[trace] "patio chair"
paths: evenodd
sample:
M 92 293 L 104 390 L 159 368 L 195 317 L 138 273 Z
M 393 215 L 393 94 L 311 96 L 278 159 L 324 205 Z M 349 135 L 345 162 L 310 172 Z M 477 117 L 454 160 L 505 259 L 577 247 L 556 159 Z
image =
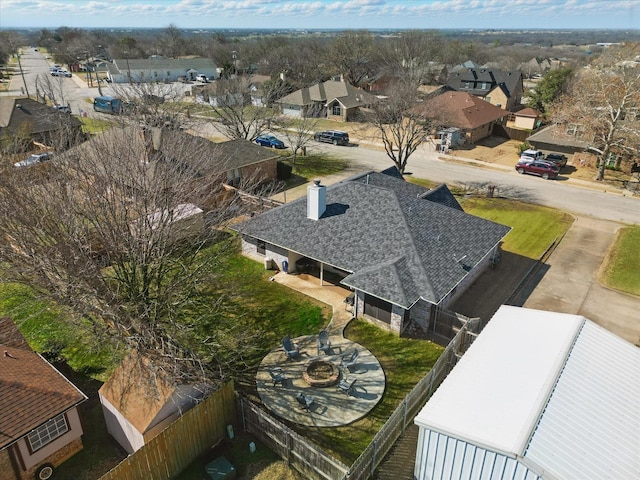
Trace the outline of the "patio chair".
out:
M 302 408 L 308 412 L 310 411 L 310 407 L 314 404 L 315 400 L 313 396 L 304 395 L 304 394 L 300 392 L 300 393 L 296 394 L 296 399 L 299 404 Z
M 328 355 L 331 350 L 331 343 L 328 332 L 325 329 L 318 334 L 317 343 L 317 354 L 319 355 L 321 351 Z
M 341 392 L 346 394 L 349 395 L 354 391 L 354 387 L 357 380 L 358 379 L 346 377 L 348 378 L 346 378 L 342 379 L 337 386 L 337 390 L 341 391 Z
M 285 336 L 282 341 L 283 349 L 289 360 L 293 359 L 300 356 L 300 352 L 298 346 L 291 340 L 289 336 Z
M 357 362 L 359 354 L 358 350 L 354 350 L 354 351 L 342 357 L 341 362 L 341 366 L 348 369 L 350 371 L 354 371 L 351 369 L 355 368 L 355 366 Z
M 273 383 L 274 388 L 279 382 L 282 386 L 286 386 L 287 379 L 286 376 L 283 371 L 281 367 L 274 367 L 276 368 L 269 369 L 269 373 L 273 382 Z

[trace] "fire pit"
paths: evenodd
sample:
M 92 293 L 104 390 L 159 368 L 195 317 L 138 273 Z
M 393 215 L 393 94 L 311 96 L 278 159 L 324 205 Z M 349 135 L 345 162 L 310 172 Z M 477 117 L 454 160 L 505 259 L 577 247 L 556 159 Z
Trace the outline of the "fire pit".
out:
M 315 387 L 325 387 L 333 385 L 338 382 L 339 374 L 340 373 L 338 367 L 329 361 L 320 359 L 315 359 L 308 362 L 305 366 L 303 373 L 303 378 L 308 385 Z

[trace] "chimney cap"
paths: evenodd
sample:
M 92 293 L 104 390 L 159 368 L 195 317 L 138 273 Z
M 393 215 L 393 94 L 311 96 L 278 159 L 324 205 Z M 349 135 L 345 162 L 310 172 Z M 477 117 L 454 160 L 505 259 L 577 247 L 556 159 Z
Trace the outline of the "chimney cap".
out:
M 314 185 L 316 186 L 320 186 L 321 180 L 322 179 L 317 178 L 313 180 Z

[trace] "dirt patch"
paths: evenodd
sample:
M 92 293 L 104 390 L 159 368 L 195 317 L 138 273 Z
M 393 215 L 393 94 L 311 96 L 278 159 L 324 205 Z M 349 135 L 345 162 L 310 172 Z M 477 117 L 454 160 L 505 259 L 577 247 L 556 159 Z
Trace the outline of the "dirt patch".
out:
M 518 160 L 518 147 L 523 143 L 520 141 L 507 139 L 495 136 L 491 136 L 478 142 L 474 145 L 466 145 L 458 147 L 450 151 L 451 155 L 461 157 L 497 164 L 511 166 L 515 165 Z

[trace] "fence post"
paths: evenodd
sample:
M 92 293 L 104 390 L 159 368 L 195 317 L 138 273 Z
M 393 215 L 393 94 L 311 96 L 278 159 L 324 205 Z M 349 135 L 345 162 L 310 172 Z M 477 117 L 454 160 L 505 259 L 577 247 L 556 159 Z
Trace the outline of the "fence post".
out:
M 403 399 L 404 406 L 403 421 L 403 425 L 402 432 L 404 433 L 406 428 L 406 424 L 407 410 L 407 401 L 406 396 L 404 400 Z
M 373 477 L 375 470 L 376 461 L 377 447 L 377 443 L 375 439 L 372 443 L 373 447 L 372 449 L 373 451 L 372 456 L 371 467 L 371 471 L 370 476 Z
M 242 417 L 243 430 L 246 434 L 247 432 L 246 421 L 245 416 L 244 403 L 244 399 L 242 398 L 240 398 L 241 415 Z

